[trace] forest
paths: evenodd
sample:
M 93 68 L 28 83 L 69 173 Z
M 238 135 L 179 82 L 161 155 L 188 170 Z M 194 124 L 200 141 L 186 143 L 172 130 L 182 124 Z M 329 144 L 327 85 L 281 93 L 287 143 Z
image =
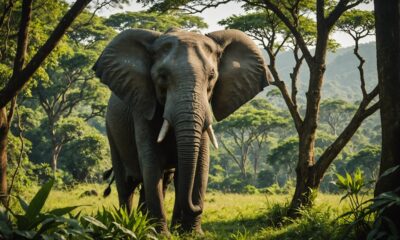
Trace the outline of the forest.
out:
M 55 0 L 5 0 L 0 2 L 0 160 L 0 239 L 399 239 L 400 190 L 398 180 L 400 172 L 399 133 L 399 97 L 400 7 L 398 1 L 340 0 L 231 1 L 215 0 L 137 0 L 147 10 L 125 11 L 132 2 L 128 0 Z M 185 233 L 172 229 L 170 234 L 160 234 L 151 213 L 118 207 L 117 188 L 109 178 L 112 163 L 105 118 L 111 92 L 108 86 L 101 83 L 93 68 L 100 55 L 112 39 L 124 30 L 140 28 L 164 33 L 171 27 L 202 34 L 209 32 L 207 20 L 198 14 L 230 2 L 240 5 L 245 13 L 224 18 L 218 22 L 220 29 L 237 29 L 247 34 L 260 50 L 273 78 L 269 86 L 221 122 L 214 120 L 213 125 L 219 148 L 210 147 L 209 173 L 203 218 L 203 234 Z M 174 210 L 174 184 L 169 184 L 164 203 L 168 217 Z M 352 41 L 351 46 L 343 46 L 333 37 L 334 33 L 346 34 Z M 140 199 L 138 191 L 134 196 L 134 207 Z M 374 41 L 366 42 L 372 35 Z

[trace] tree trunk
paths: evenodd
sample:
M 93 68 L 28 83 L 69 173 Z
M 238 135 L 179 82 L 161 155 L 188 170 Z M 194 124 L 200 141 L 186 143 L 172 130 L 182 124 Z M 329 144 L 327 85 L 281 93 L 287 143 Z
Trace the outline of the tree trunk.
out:
M 320 58 L 323 58 L 318 63 L 314 63 L 310 68 L 310 83 L 308 91 L 306 95 L 307 97 L 307 109 L 303 125 L 299 135 L 299 158 L 296 170 L 296 186 L 295 193 L 292 199 L 290 207 L 291 211 L 290 215 L 292 215 L 302 206 L 308 207 L 312 205 L 312 200 L 311 196 L 312 190 L 318 189 L 321 179 L 316 178 L 314 149 L 315 145 L 315 137 L 317 126 L 317 122 L 323 77 L 325 69 L 325 54 L 320 52 Z
M 7 206 L 8 200 L 7 175 L 7 146 L 8 140 L 7 136 L 8 136 L 9 127 L 8 120 L 5 108 L 2 108 L 0 114 L 0 199 L 1 203 L 5 206 Z
M 56 175 L 58 159 L 60 152 L 61 152 L 62 146 L 58 145 L 54 145 L 56 146 L 53 146 L 51 158 L 51 169 L 52 167 L 53 176 L 55 176 Z
M 382 136 L 382 149 L 380 169 L 380 175 L 390 168 L 400 165 L 400 96 L 399 92 L 400 86 L 400 35 L 399 31 L 400 27 L 400 2 L 396 0 L 381 1 L 375 0 L 374 3 L 375 7 L 376 29 L 377 60 L 381 108 Z M 378 180 L 375 190 L 375 196 L 388 191 L 393 191 L 400 187 L 400 169 Z M 400 229 L 400 206 L 393 206 L 382 214 L 383 216 L 393 221 L 397 229 Z
M 254 152 L 254 160 L 253 171 L 254 169 L 253 174 L 254 172 L 253 180 L 253 184 L 255 185 L 257 184 L 258 164 L 259 155 L 260 147 Z
M 317 174 L 315 166 L 311 166 L 301 169 L 298 166 L 296 169 L 296 176 L 297 174 L 295 192 L 292 199 L 288 215 L 293 217 L 298 215 L 298 210 L 302 207 L 311 207 L 313 202 L 313 191 L 318 190 L 321 180 L 317 178 Z

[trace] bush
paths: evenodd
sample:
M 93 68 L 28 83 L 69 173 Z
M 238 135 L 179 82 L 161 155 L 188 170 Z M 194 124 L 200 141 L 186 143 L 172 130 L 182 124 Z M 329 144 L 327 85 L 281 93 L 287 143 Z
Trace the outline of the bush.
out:
M 35 194 L 30 203 L 26 203 L 22 198 L 17 197 L 22 213 L 0 207 L 0 239 L 157 239 L 155 229 L 146 215 L 138 211 L 133 211 L 129 214 L 125 208 L 108 210 L 104 208 L 93 216 L 88 216 L 72 215 L 71 212 L 80 206 L 71 206 L 43 211 L 44 207 L 55 181 L 52 179 L 43 185 L 41 189 Z
M 341 190 L 344 190 L 345 194 L 341 199 L 348 199 L 351 207 L 349 211 L 340 216 L 340 218 L 345 220 L 347 228 L 344 235 L 347 235 L 352 229 L 357 239 L 400 239 L 400 233 L 392 221 L 383 214 L 385 212 L 390 208 L 394 206 L 400 207 L 400 188 L 398 188 L 393 191 L 385 192 L 374 198 L 363 202 L 363 196 L 359 196 L 366 193 L 365 186 L 368 185 L 364 183 L 364 176 L 361 170 L 357 169 L 352 177 L 349 173 L 344 176 L 337 174 L 338 179 L 336 183 Z M 400 168 L 400 166 L 396 166 L 385 171 L 380 177 L 380 179 L 392 173 Z
M 155 225 L 150 223 L 150 221 L 147 217 L 147 215 L 138 210 L 132 210 L 130 214 L 126 208 L 118 208 L 110 209 L 103 208 L 102 210 L 98 210 L 94 216 L 86 216 L 81 219 L 83 219 L 82 223 L 91 237 L 95 239 L 133 239 L 137 240 L 146 239 L 157 239 L 156 234 Z
M 243 193 L 250 194 L 256 194 L 261 192 L 255 187 L 256 186 L 251 185 L 246 185 L 243 189 Z
M 289 181 L 288 179 L 283 187 L 280 187 L 278 183 L 274 183 L 274 184 L 267 188 L 266 187 L 266 192 L 272 194 L 289 194 L 293 192 L 294 190 L 294 183 L 290 178 Z
M 77 219 L 63 217 L 79 206 L 73 206 L 55 209 L 44 212 L 42 210 L 48 197 L 52 187 L 54 184 L 54 180 L 50 180 L 49 182 L 45 183 L 32 199 L 28 205 L 22 198 L 18 197 L 17 198 L 23 211 L 22 215 L 15 213 L 9 209 L 0 209 L 0 238 L 9 239 L 62 239 L 74 237 L 85 237 L 85 230 L 82 228 Z
M 275 170 L 271 167 L 264 170 L 262 170 L 258 173 L 257 180 L 257 187 L 260 188 L 264 188 L 269 187 L 274 184 L 274 178 Z

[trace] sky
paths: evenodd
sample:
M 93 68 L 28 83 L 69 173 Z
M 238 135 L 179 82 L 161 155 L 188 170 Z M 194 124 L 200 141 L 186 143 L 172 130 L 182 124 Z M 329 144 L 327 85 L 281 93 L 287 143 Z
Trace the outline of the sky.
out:
M 217 22 L 228 17 L 232 15 L 241 15 L 246 12 L 241 8 L 241 4 L 236 2 L 231 2 L 226 4 L 221 5 L 216 8 L 207 9 L 203 12 L 195 15 L 201 16 L 208 25 L 209 27 L 203 31 L 205 33 L 223 29 L 224 27 L 219 25 Z M 99 13 L 102 15 L 107 16 L 114 13 L 118 12 L 129 11 L 137 11 L 144 10 L 141 4 L 135 3 L 137 2 L 133 2 L 128 6 L 121 9 L 114 9 L 110 10 L 106 9 Z M 343 47 L 346 47 L 354 45 L 353 39 L 346 34 L 341 32 L 337 32 L 333 34 L 333 38 Z M 373 2 L 368 4 L 362 4 L 356 8 L 358 9 L 369 10 L 373 10 Z M 375 36 L 369 36 L 360 41 L 362 43 L 368 42 L 375 41 Z

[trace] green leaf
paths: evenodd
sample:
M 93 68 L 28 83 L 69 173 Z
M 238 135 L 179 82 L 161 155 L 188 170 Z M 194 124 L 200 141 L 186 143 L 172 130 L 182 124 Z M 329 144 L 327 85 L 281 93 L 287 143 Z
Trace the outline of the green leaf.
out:
M 9 223 L 2 219 L 0 219 L 0 231 L 1 235 L 6 237 L 7 238 L 11 238 L 13 232 L 12 229 L 9 224 L 12 224 L 10 223 Z
M 29 207 L 27 202 L 23 200 L 20 196 L 17 196 L 18 202 L 19 200 L 20 205 L 24 211 L 26 213 Z
M 107 226 L 106 226 L 101 222 L 96 219 L 96 218 L 90 216 L 86 216 L 82 218 L 91 224 L 105 230 L 108 230 Z
M 24 237 L 26 239 L 33 239 L 33 238 L 35 234 L 35 232 L 34 231 L 30 231 L 16 230 L 15 233 L 18 236 Z M 14 238 L 17 239 L 21 239 L 19 238 Z
M 119 224 L 117 222 L 113 222 L 114 225 L 125 234 L 133 238 L 133 239 L 137 239 L 136 235 L 135 234 L 135 233 Z
M 379 178 L 380 179 L 391 174 L 400 168 L 400 165 L 397 165 L 397 166 L 387 169 L 384 173 L 383 172 Z
M 40 228 L 37 232 L 34 237 L 34 239 L 40 239 L 40 236 L 48 230 L 53 229 L 57 229 L 57 226 L 61 225 L 64 222 L 56 221 L 58 220 L 52 217 L 48 217 L 41 223 L 41 227 Z
M 75 209 L 82 206 L 83 205 L 75 205 L 77 206 L 72 206 L 61 208 L 54 209 L 49 212 L 49 214 L 52 214 L 58 216 L 62 216 L 69 213 Z
M 14 215 L 14 216 L 16 219 L 16 224 L 18 229 L 23 230 L 28 230 L 29 226 L 32 223 L 33 219 L 29 219 L 24 215 Z
M 41 189 L 39 190 L 31 201 L 25 214 L 25 217 L 29 219 L 33 219 L 37 217 L 38 216 L 46 201 L 48 197 L 52 187 L 54 183 L 54 178 L 43 185 Z

